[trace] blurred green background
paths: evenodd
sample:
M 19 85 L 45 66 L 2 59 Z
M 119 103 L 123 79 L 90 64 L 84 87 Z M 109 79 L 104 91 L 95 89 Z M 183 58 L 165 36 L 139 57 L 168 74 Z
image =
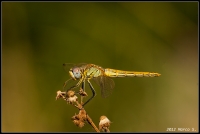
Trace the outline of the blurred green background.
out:
M 2 132 L 95 132 L 88 123 L 82 129 L 75 126 L 70 118 L 79 111 L 61 99 L 55 100 L 57 90 L 62 90 L 63 83 L 69 78 L 69 74 L 62 67 L 62 63 L 92 63 L 107 68 L 119 69 L 124 70 L 157 72 L 163 75 L 156 78 L 112 78 L 115 82 L 115 87 L 112 95 L 105 99 L 101 97 L 100 89 L 95 83 L 93 84 L 97 92 L 97 96 L 89 103 L 84 107 L 97 126 L 101 115 L 106 115 L 112 122 L 110 129 L 111 132 L 168 132 L 166 128 L 187 128 L 198 131 L 198 18 L 198 2 L 84 2 L 3 2 L 2 5 Z M 86 87 L 86 92 L 91 95 L 90 87 Z

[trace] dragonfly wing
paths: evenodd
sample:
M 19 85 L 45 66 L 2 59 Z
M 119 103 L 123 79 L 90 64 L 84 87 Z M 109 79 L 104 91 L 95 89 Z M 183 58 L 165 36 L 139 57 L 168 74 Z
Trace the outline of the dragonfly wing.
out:
M 76 85 L 78 81 L 76 81 L 71 78 L 66 81 L 65 82 L 63 85 L 63 90 L 66 91 L 70 89 L 72 87 Z
M 110 78 L 105 76 L 99 76 L 101 77 L 94 78 L 94 81 L 100 86 L 101 90 L 101 94 L 103 98 L 105 98 L 109 96 L 111 94 L 112 94 L 113 89 L 115 85 L 114 81 Z
M 64 62 L 63 67 L 66 72 L 69 72 L 70 68 L 71 68 L 77 64 L 71 63 L 65 63 Z
M 72 68 L 76 66 L 76 67 L 80 67 L 84 65 L 88 65 L 85 63 L 78 63 L 80 64 L 72 63 L 64 63 L 63 66 L 65 71 L 68 72 L 69 72 L 70 68 Z

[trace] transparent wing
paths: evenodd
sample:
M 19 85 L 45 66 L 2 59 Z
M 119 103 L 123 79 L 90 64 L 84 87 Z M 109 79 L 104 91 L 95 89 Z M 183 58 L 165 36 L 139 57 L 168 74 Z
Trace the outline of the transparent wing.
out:
M 112 94 L 113 89 L 115 85 L 114 81 L 110 78 L 105 76 L 99 76 L 101 77 L 93 78 L 93 80 L 100 86 L 101 90 L 101 94 L 103 98 L 105 98 L 109 96 L 111 94 Z
M 63 66 L 65 71 L 68 72 L 69 72 L 70 68 L 77 66 L 78 67 L 82 67 L 83 65 L 87 65 L 87 63 L 78 63 L 80 64 L 72 63 L 64 63 Z
M 63 85 L 63 91 L 66 91 L 70 89 L 78 83 L 80 81 L 76 81 L 71 78 L 66 81 L 65 82 Z

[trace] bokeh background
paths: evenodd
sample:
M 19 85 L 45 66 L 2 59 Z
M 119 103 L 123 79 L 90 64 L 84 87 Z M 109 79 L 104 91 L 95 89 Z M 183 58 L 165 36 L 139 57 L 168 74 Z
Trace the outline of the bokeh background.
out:
M 111 68 L 125 70 L 157 72 L 163 74 L 159 77 L 155 78 L 113 78 L 115 82 L 115 87 L 112 95 L 105 99 L 101 97 L 100 87 L 93 83 L 98 95 L 89 103 L 84 107 L 97 126 L 101 115 L 106 115 L 112 122 L 110 129 L 111 132 L 170 132 L 166 129 L 174 127 L 178 133 L 178 128 L 185 128 L 190 131 L 198 131 L 198 39 L 198 2 L 73 2 L 2 2 L 2 88 L 1 92 L 2 108 L 2 132 L 95 132 L 88 123 L 82 129 L 75 126 L 70 118 L 79 111 L 61 99 L 55 100 L 57 90 L 62 90 L 63 83 L 69 78 L 69 74 L 62 67 L 62 63 L 91 63 L 99 65 L 105 68 Z M 86 92 L 91 95 L 90 87 L 86 87 Z

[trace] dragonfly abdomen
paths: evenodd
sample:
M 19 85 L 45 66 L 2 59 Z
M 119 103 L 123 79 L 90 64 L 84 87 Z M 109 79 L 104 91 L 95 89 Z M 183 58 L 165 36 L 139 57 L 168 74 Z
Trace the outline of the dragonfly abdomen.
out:
M 119 70 L 111 69 L 107 68 L 106 70 L 105 68 L 105 75 L 109 77 L 157 77 L 161 75 L 159 73 L 147 72 L 141 72 L 127 71 Z

